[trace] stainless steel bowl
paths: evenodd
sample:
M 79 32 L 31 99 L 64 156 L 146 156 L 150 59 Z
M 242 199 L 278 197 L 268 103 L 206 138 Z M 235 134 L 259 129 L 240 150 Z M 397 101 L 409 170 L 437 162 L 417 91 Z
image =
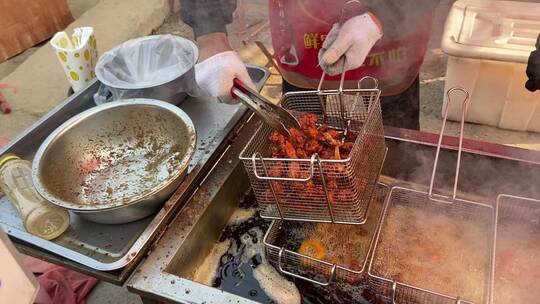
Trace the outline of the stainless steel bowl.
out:
M 34 158 L 32 171 L 34 184 L 38 192 L 46 199 L 54 204 L 72 211 L 82 217 L 95 222 L 111 224 L 131 222 L 145 217 L 156 212 L 179 185 L 185 175 L 196 145 L 196 132 L 192 122 L 185 112 L 171 104 L 161 101 L 149 99 L 127 99 L 101 105 L 83 112 L 68 120 L 54 131 L 42 144 Z

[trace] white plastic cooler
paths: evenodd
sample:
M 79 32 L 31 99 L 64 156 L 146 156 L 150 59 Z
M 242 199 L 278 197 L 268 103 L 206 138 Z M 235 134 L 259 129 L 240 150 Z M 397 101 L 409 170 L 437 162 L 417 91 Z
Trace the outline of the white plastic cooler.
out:
M 531 93 L 524 88 L 527 77 L 525 72 L 528 58 L 540 33 L 540 3 L 528 2 L 475 0 L 459 0 L 454 3 L 447 19 L 442 41 L 442 49 L 448 56 L 445 91 L 456 86 L 463 87 L 471 93 L 471 100 L 465 121 L 495 126 L 506 129 L 540 132 L 540 92 Z M 449 110 L 449 119 L 460 121 L 461 104 L 455 103 Z M 445 95 L 443 110 L 447 102 Z

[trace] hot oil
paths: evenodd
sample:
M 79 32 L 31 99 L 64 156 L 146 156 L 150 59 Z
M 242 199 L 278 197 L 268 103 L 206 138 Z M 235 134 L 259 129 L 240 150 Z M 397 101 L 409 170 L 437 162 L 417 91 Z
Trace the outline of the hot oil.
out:
M 261 303 L 299 303 L 300 296 L 294 284 L 281 277 L 277 271 L 269 264 L 265 257 L 263 240 L 265 231 L 269 228 L 270 221 L 262 219 L 253 209 L 254 196 L 249 195 L 232 217 L 230 222 L 221 235 L 220 242 L 230 242 L 230 246 L 226 253 L 221 256 L 217 266 L 216 276 L 212 282 L 212 286 Z
M 223 232 L 219 241 L 224 242 L 230 239 L 230 247 L 225 254 L 221 256 L 217 267 L 216 276 L 212 282 L 212 286 L 231 293 L 262 303 L 292 303 L 317 304 L 334 303 L 338 304 L 345 303 L 381 303 L 365 285 L 352 285 L 341 282 L 335 282 L 326 287 L 314 284 L 303 280 L 281 275 L 273 266 L 269 264 L 265 256 L 263 240 L 264 234 L 269 229 L 270 221 L 260 218 L 259 214 L 254 212 L 246 212 L 246 209 L 253 210 L 255 203 L 255 196 L 250 192 L 241 204 L 238 212 L 248 216 L 243 218 L 233 216 L 234 220 L 230 222 Z M 292 246 L 298 246 L 299 239 L 306 231 L 300 231 L 297 236 L 290 234 Z
M 343 282 L 336 282 L 327 286 L 316 285 L 300 279 L 295 279 L 294 281 L 296 285 L 302 293 L 302 304 L 327 304 L 332 303 L 341 304 L 350 303 L 369 304 L 367 303 L 374 304 L 385 303 L 381 299 L 377 298 L 367 285 L 358 285 L 354 286 Z
M 271 244 L 310 256 L 316 256 L 315 252 L 301 252 L 302 244 L 315 241 L 321 243 L 324 253 L 324 257 L 319 259 L 356 271 L 360 271 L 367 258 L 372 236 L 375 232 L 382 209 L 383 198 L 379 197 L 371 204 L 367 222 L 362 225 L 339 225 L 323 223 L 303 223 L 286 221 L 282 223 L 282 230 L 278 238 Z M 302 293 L 302 303 L 312 304 L 335 303 L 382 303 L 366 285 L 356 282 L 347 283 L 341 279 L 335 279 L 329 286 L 317 285 L 301 279 L 295 279 L 295 284 Z M 298 268 L 294 271 L 307 277 L 314 278 L 316 274 L 308 270 L 302 270 Z M 327 281 L 327 277 L 321 281 Z
M 263 303 L 275 303 L 263 290 L 258 282 L 255 278 L 253 272 L 262 263 L 262 253 L 257 253 L 251 257 L 246 261 L 247 246 L 245 242 L 251 242 L 254 244 L 261 241 L 258 236 L 257 230 L 263 230 L 268 228 L 268 222 L 259 217 L 253 217 L 243 222 L 227 226 L 221 237 L 220 242 L 224 241 L 228 239 L 232 240 L 231 247 L 220 259 L 216 276 L 212 284 L 212 286 L 255 301 Z
M 540 279 L 540 256 L 539 229 L 538 222 L 531 222 L 503 219 L 498 223 L 497 234 L 497 241 L 495 257 L 494 304 L 513 303 L 536 303 L 540 298 L 540 290 L 536 287 L 537 283 Z

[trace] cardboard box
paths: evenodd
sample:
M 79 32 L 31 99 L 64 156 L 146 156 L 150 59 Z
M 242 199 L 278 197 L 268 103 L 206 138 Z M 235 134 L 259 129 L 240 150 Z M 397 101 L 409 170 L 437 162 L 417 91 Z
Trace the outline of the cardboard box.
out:
M 0 62 L 20 53 L 29 48 L 51 37 L 57 32 L 65 29 L 73 20 L 73 19 L 66 0 L 0 0 Z

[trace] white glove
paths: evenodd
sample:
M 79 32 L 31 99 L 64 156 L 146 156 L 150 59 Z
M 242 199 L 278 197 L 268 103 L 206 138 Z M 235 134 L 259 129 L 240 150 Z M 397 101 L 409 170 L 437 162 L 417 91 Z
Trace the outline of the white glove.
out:
M 201 62 L 195 65 L 195 70 L 196 82 L 206 95 L 218 98 L 221 102 L 230 103 L 237 103 L 233 99 L 231 93 L 234 78 L 240 79 L 243 83 L 252 88 L 256 88 L 252 81 L 243 62 L 235 51 L 226 51 L 212 56 Z
M 382 30 L 370 14 L 366 13 L 359 16 L 356 16 L 348 20 L 341 26 L 337 23 L 335 23 L 326 38 L 318 54 L 319 64 L 326 74 L 331 75 L 337 75 L 343 73 L 343 57 L 345 61 L 345 71 L 355 69 L 362 65 L 373 46 L 383 35 Z

